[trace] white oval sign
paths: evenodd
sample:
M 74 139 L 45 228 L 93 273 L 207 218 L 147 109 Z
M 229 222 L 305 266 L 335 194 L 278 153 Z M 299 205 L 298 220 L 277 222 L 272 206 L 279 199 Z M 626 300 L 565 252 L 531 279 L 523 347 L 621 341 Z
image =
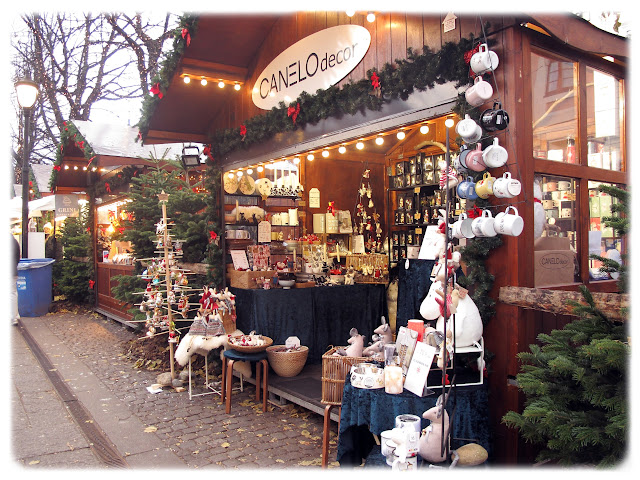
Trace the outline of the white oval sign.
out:
M 322 30 L 306 37 L 288 48 L 276 57 L 262 72 L 257 79 L 252 92 L 252 100 L 257 107 L 267 110 L 277 106 L 281 101 L 288 105 L 304 91 L 312 95 L 319 89 L 325 89 L 337 83 L 352 71 L 365 56 L 371 41 L 371 35 L 367 29 L 358 25 L 341 25 Z

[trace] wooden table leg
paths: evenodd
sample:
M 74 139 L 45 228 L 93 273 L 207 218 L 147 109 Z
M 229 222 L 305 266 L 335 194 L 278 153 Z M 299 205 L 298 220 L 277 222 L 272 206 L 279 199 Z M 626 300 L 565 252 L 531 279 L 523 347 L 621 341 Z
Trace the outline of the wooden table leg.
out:
M 328 464 L 329 444 L 329 430 L 331 410 L 335 406 L 330 404 L 325 407 L 324 412 L 323 436 L 322 451 L 322 468 L 327 468 Z
M 269 367 L 268 362 L 265 358 L 259 363 L 262 363 L 263 377 L 263 412 L 267 412 L 267 406 L 268 386 L 268 371 Z
M 231 409 L 232 386 L 233 374 L 233 370 L 232 372 L 234 360 L 227 360 L 226 384 L 226 413 L 229 414 Z
M 260 402 L 260 394 L 261 368 L 261 361 L 257 361 L 259 362 L 256 362 L 256 402 Z

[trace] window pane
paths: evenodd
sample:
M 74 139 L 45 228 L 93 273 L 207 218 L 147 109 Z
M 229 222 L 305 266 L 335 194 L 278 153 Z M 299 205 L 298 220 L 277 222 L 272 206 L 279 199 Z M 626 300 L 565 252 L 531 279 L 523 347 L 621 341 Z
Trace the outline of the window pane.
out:
M 563 61 L 553 58 L 549 58 L 533 53 L 531 57 L 532 85 L 532 97 L 531 102 L 533 125 L 533 153 L 534 157 L 570 163 L 577 163 L 575 140 L 577 133 L 577 104 L 576 87 L 577 79 L 573 62 Z
M 587 97 L 588 162 L 589 166 L 611 170 L 621 171 L 622 166 L 620 134 L 621 130 L 621 117 L 620 113 L 621 95 L 621 82 L 612 76 L 589 67 L 586 68 Z
M 537 238 L 534 246 L 535 286 L 546 286 L 568 284 L 578 281 L 577 242 L 576 226 L 579 213 L 576 200 L 576 182 L 573 178 L 554 176 L 542 175 L 537 178 L 541 181 L 542 197 L 541 203 L 544 211 L 544 227 L 540 238 Z M 536 217 L 536 224 L 540 220 Z
M 612 228 L 605 225 L 604 217 L 612 216 L 611 211 L 611 205 L 618 200 L 604 192 L 600 192 L 597 187 L 601 183 L 589 181 L 589 198 L 590 220 L 589 243 L 589 253 L 610 258 L 620 262 L 620 254 L 623 250 L 622 240 Z M 600 260 L 589 260 L 590 276 L 591 280 L 606 280 L 611 278 L 609 274 L 601 272 L 599 269 L 602 264 Z

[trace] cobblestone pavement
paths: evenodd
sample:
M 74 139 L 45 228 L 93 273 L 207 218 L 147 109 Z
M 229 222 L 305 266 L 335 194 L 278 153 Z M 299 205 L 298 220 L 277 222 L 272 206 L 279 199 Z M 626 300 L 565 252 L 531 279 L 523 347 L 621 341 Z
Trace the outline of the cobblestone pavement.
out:
M 50 314 L 41 318 L 51 330 L 146 427 L 145 431 L 155 435 L 189 467 L 246 468 L 274 468 L 307 467 L 319 468 L 321 461 L 323 417 L 290 403 L 282 407 L 269 404 L 267 413 L 262 413 L 262 404 L 255 401 L 255 388 L 245 382 L 244 392 L 234 392 L 231 413 L 227 415 L 218 395 L 211 395 L 189 398 L 188 391 L 179 393 L 167 387 L 161 393 L 152 394 L 145 388 L 155 383 L 159 372 L 135 368 L 133 360 L 126 357 L 123 347 L 126 342 L 141 335 L 118 323 L 96 314 L 65 312 Z M 337 424 L 331 423 L 329 467 L 335 467 Z M 204 392 L 202 387 L 192 393 Z M 202 386 L 203 378 L 196 381 Z M 120 452 L 125 458 L 128 452 Z

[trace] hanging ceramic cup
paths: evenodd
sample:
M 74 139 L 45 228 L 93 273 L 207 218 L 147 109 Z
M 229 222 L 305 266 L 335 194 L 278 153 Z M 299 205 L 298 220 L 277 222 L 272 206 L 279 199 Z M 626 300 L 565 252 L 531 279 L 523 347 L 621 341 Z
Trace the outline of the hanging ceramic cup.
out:
M 475 149 L 470 151 L 467 155 L 465 161 L 467 169 L 472 170 L 476 172 L 481 172 L 485 170 L 486 166 L 483 160 L 482 153 L 482 146 L 479 142 Z
M 472 136 L 475 132 L 478 126 L 476 122 L 467 114 L 466 114 L 464 119 L 457 123 L 455 129 L 457 134 L 461 136 L 466 142 L 466 137 Z
M 452 236 L 459 239 L 466 238 L 473 238 L 474 234 L 472 228 L 473 219 L 467 217 L 466 212 L 462 212 L 459 216 L 457 221 L 453 223 L 452 230 Z
M 512 236 L 519 236 L 523 230 L 524 222 L 521 216 L 519 216 L 517 209 L 513 206 L 508 206 L 505 211 L 497 214 L 494 221 L 494 229 L 498 234 Z M 514 213 L 510 213 L 511 210 Z
M 494 228 L 494 224 L 495 220 L 492 216 L 490 211 L 486 210 L 483 210 L 482 215 L 473 219 L 472 226 L 472 231 L 476 237 L 492 237 L 498 235 Z
M 474 200 L 478 198 L 478 196 L 475 190 L 475 183 L 471 177 L 467 177 L 464 181 L 460 182 L 457 188 L 457 193 L 460 198 L 465 199 Z
M 483 176 L 482 180 L 478 181 L 476 184 L 475 190 L 478 196 L 479 197 L 485 199 L 489 197 L 489 196 L 493 194 L 493 185 L 495 178 L 491 176 L 489 172 L 486 172 Z
M 493 187 L 493 193 L 496 197 L 501 198 L 513 198 L 521 193 L 521 183 L 517 179 L 513 179 L 510 172 L 505 172 L 502 177 L 498 177 L 494 182 Z
M 493 96 L 493 89 L 490 83 L 484 80 L 481 76 L 477 76 L 474 81 L 474 84 L 465 91 L 465 98 L 469 104 L 475 107 L 481 106 Z
M 508 153 L 506 149 L 499 144 L 499 139 L 495 136 L 493 143 L 486 148 L 483 152 L 483 160 L 485 164 L 488 168 L 497 168 L 501 167 L 507 163 L 508 157 Z
M 458 160 L 461 166 L 465 169 L 467 168 L 466 162 L 466 158 L 468 154 L 471 150 L 468 144 L 463 144 L 460 149 Z
M 493 107 L 484 111 L 481 115 L 480 119 L 481 127 L 488 132 L 493 132 L 503 130 L 508 127 L 509 117 L 506 111 L 502 109 L 500 102 L 494 102 Z
M 479 51 L 473 54 L 470 61 L 470 68 L 478 75 L 491 71 L 495 71 L 499 63 L 498 55 L 494 52 L 488 49 L 488 44 L 481 44 L 479 47 Z

